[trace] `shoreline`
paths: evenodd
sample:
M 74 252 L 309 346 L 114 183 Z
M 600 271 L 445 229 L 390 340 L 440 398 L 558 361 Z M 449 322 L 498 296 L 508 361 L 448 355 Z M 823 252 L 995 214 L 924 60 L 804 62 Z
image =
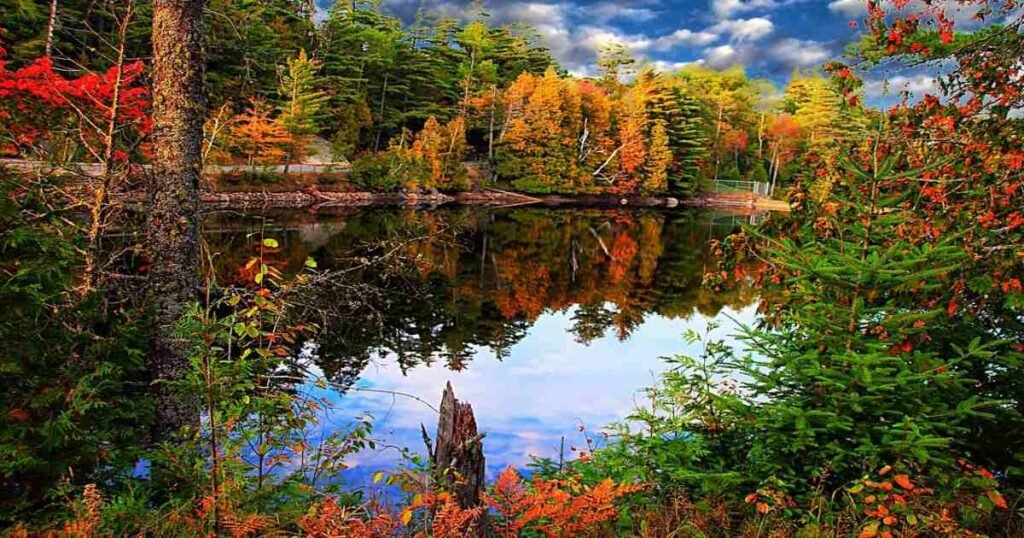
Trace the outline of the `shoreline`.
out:
M 258 209 L 303 209 L 316 210 L 320 208 L 390 206 L 406 207 L 456 205 L 494 207 L 524 206 L 531 205 L 554 208 L 559 207 L 618 207 L 671 209 L 676 208 L 714 208 L 756 212 L 767 211 L 789 212 L 788 202 L 759 196 L 749 192 L 735 193 L 705 193 L 686 198 L 660 196 L 580 194 L 576 195 L 560 194 L 530 195 L 492 188 L 448 194 L 440 193 L 386 193 L 359 191 L 322 191 L 315 188 L 278 192 L 246 190 L 218 192 L 200 191 L 201 204 L 206 208 L 251 210 Z M 70 167 L 53 169 L 77 177 L 82 184 L 79 188 L 88 191 L 84 178 L 95 177 L 97 165 L 78 163 Z M 290 173 L 346 173 L 349 167 L 340 165 L 298 165 L 291 165 Z M 43 162 L 8 159 L 0 159 L 0 169 L 5 167 L 19 171 L 38 171 L 47 168 Z M 257 172 L 256 167 L 234 166 L 208 166 L 203 171 L 206 176 L 237 172 Z M 137 192 L 113 192 L 110 199 L 129 205 L 142 203 L 146 196 Z M 266 171 L 267 167 L 259 167 L 259 170 Z
M 518 193 L 495 191 L 470 191 L 452 194 L 434 193 L 422 193 L 325 192 L 319 191 L 272 192 L 203 192 L 199 195 L 204 208 L 219 209 L 298 209 L 317 210 L 321 208 L 346 207 L 398 206 L 402 207 L 460 205 L 490 207 L 537 206 L 553 208 L 562 207 L 615 207 L 671 209 L 676 208 L 714 208 L 759 211 L 789 211 L 788 203 L 761 197 L 707 194 L 682 199 L 670 197 L 589 195 L 552 195 L 532 196 Z M 114 193 L 111 198 L 126 204 L 143 203 L 144 197 L 134 193 Z

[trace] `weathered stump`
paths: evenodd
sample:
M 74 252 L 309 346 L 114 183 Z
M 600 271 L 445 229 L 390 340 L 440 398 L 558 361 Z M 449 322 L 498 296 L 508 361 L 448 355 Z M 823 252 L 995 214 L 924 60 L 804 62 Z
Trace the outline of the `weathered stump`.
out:
M 438 482 L 447 484 L 463 508 L 471 508 L 479 505 L 481 496 L 485 486 L 485 462 L 482 443 L 484 435 L 479 433 L 471 405 L 457 400 L 449 382 L 443 393 L 433 455 L 434 468 Z

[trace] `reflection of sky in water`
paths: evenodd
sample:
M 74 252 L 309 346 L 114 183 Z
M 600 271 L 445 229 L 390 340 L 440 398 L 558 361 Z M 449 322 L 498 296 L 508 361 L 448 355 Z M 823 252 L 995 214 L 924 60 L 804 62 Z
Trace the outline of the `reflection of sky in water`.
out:
M 511 349 L 509 358 L 500 363 L 489 349 L 478 349 L 466 371 L 452 372 L 440 365 L 414 368 L 404 376 L 397 364 L 384 358 L 367 367 L 356 386 L 412 394 L 436 406 L 439 402 L 445 382 L 451 381 L 458 399 L 472 403 L 480 431 L 487 433 L 484 444 L 489 478 L 508 465 L 523 467 L 533 455 L 557 459 L 562 436 L 566 438 L 566 459 L 571 457 L 568 447 L 584 443 L 578 428 L 581 421 L 592 433 L 630 413 L 642 388 L 650 386 L 666 366 L 659 358 L 676 354 L 699 355 L 699 344 L 687 345 L 681 336 L 688 328 L 703 333 L 709 319 L 696 312 L 689 320 L 673 320 L 652 315 L 623 343 L 612 334 L 585 346 L 576 342 L 568 330 L 572 324 L 572 310 L 541 315 L 526 337 Z M 425 455 L 420 426 L 422 422 L 433 436 L 438 416 L 422 403 L 409 398 L 387 394 L 354 391 L 343 396 L 332 394 L 335 422 L 367 412 L 374 416 L 375 436 L 386 445 L 401 446 Z M 345 479 L 351 485 L 368 484 L 374 471 L 392 469 L 401 460 L 396 449 L 382 449 L 353 455 L 347 461 L 352 467 Z M 736 312 L 726 308 L 715 318 L 721 325 L 712 335 L 728 340 L 736 332 L 736 323 L 753 324 L 756 305 Z

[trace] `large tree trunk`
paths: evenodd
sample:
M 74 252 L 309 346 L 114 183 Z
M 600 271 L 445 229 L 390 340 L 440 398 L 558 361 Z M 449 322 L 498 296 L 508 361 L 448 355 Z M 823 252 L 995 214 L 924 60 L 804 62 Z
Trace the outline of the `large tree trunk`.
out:
M 149 296 L 153 310 L 153 331 L 147 366 L 155 385 L 157 404 L 156 437 L 165 438 L 187 424 L 195 422 L 197 415 L 195 405 L 168 387 L 167 382 L 180 379 L 189 367 L 184 344 L 176 335 L 176 327 L 188 304 L 196 299 L 198 252 L 197 218 L 199 205 L 198 187 L 201 162 L 202 132 L 205 110 L 203 32 L 204 0 L 153 0 L 153 129 L 154 151 L 147 220 L 147 246 L 151 264 Z

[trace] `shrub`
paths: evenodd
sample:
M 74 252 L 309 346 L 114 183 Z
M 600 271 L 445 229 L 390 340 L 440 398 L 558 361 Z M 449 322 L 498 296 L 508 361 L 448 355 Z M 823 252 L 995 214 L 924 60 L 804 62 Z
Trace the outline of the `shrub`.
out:
M 353 163 L 348 177 L 351 183 L 357 186 L 370 191 L 396 191 L 402 183 L 392 172 L 392 159 L 383 153 L 375 154 L 370 153 L 357 158 Z

